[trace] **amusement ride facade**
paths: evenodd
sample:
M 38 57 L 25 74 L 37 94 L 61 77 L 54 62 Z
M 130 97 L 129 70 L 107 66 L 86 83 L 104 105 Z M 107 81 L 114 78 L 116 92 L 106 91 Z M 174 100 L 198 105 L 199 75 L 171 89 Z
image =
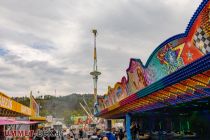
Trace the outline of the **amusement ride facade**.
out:
M 204 0 L 197 9 L 190 21 L 184 33 L 173 36 L 162 43 L 156 48 L 147 61 L 146 65 L 142 64 L 141 60 L 137 59 L 130 59 L 129 67 L 126 71 L 128 77 L 123 77 L 120 82 L 116 83 L 113 88 L 109 86 L 107 93 L 101 97 L 98 97 L 99 111 L 95 113 L 95 116 L 108 119 L 118 119 L 122 118 L 126 120 L 126 126 L 127 138 L 131 140 L 131 134 L 130 130 L 131 122 L 139 118 L 140 122 L 143 122 L 145 129 L 151 131 L 157 127 L 154 121 L 158 121 L 160 130 L 162 123 L 163 127 L 172 130 L 175 126 L 177 122 L 181 123 L 181 121 L 185 120 L 187 129 L 190 129 L 190 122 L 189 118 L 195 113 L 204 114 L 208 123 L 210 122 L 210 109 L 209 105 L 210 89 L 210 0 Z M 185 129 L 181 124 L 179 129 Z

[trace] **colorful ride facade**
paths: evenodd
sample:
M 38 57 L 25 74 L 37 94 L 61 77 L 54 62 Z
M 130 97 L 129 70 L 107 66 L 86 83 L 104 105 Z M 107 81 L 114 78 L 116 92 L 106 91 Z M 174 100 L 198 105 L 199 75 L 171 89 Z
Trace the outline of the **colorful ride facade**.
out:
M 139 112 L 139 113 L 151 110 L 162 108 L 173 105 L 177 105 L 183 103 L 210 97 L 210 0 L 203 0 L 192 17 L 184 33 L 171 37 L 159 45 L 150 56 L 145 65 L 143 65 L 140 59 L 130 59 L 130 63 L 128 69 L 126 70 L 127 76 L 122 78 L 121 81 L 116 83 L 113 88 L 109 86 L 106 94 L 98 98 L 99 110 L 95 115 L 106 119 L 125 118 L 127 114 L 135 112 Z

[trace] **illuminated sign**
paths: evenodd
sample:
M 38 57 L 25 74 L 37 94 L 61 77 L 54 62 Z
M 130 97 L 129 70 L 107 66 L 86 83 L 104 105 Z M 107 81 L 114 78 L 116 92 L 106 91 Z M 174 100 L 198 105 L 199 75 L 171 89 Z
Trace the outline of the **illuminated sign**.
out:
M 0 95 L 0 106 L 4 108 L 11 109 L 12 109 L 12 100 Z

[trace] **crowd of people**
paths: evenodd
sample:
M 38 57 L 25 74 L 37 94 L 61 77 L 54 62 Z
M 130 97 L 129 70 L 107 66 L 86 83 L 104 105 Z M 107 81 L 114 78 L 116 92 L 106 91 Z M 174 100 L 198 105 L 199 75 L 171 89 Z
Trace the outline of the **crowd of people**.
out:
M 52 134 L 54 134 L 58 133 L 58 131 L 52 128 L 48 130 L 52 131 L 51 132 L 51 136 L 44 136 L 46 137 L 40 136 L 35 136 L 32 138 L 25 138 L 19 137 L 13 138 L 10 140 L 123 140 L 125 137 L 125 131 L 124 133 L 123 129 L 115 129 L 117 128 L 108 129 L 104 130 L 95 128 L 95 129 L 88 130 L 78 129 L 64 129 L 63 128 L 62 133 L 60 136 L 56 135 L 52 136 Z
M 84 131 L 83 129 L 79 129 L 78 131 L 73 129 L 72 131 L 72 129 L 68 131 L 64 132 L 64 138 L 68 138 L 64 140 L 70 140 L 68 139 L 75 140 L 87 139 L 92 140 L 123 140 L 125 137 L 125 133 L 122 128 L 117 130 L 114 128 L 110 129 L 112 130 L 106 129 L 108 130 L 95 129 L 92 131 Z
M 44 136 L 46 137 L 38 136 L 34 136 L 33 138 L 19 137 L 13 138 L 9 140 L 123 140 L 125 137 L 126 139 L 126 134 L 124 130 L 122 128 L 120 129 L 113 128 L 104 130 L 95 128 L 96 129 L 87 130 L 89 131 L 82 129 L 72 129 L 68 128 L 70 129 L 63 129 L 62 131 L 62 135 L 58 136 Z M 136 139 L 137 137 L 139 127 L 138 126 L 136 123 L 132 123 L 131 127 L 129 128 L 131 129 L 132 139 Z M 55 129 L 51 128 L 52 129 L 49 129 L 52 133 L 53 134 L 57 133 Z
M 112 128 L 111 130 L 108 129 L 105 131 L 99 129 L 97 130 L 96 131 L 90 138 L 90 140 L 123 140 L 124 136 L 125 138 L 125 133 L 122 129 L 116 130 L 116 128 Z

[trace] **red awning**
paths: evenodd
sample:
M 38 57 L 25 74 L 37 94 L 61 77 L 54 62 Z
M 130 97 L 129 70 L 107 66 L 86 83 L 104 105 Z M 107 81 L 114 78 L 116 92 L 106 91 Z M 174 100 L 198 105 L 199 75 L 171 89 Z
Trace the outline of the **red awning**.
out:
M 0 125 L 6 125 L 19 124 L 24 124 L 27 125 L 40 123 L 36 121 L 23 121 L 9 120 L 1 120 L 0 118 Z
M 8 125 L 15 124 L 14 121 L 10 120 L 0 120 L 0 125 Z

